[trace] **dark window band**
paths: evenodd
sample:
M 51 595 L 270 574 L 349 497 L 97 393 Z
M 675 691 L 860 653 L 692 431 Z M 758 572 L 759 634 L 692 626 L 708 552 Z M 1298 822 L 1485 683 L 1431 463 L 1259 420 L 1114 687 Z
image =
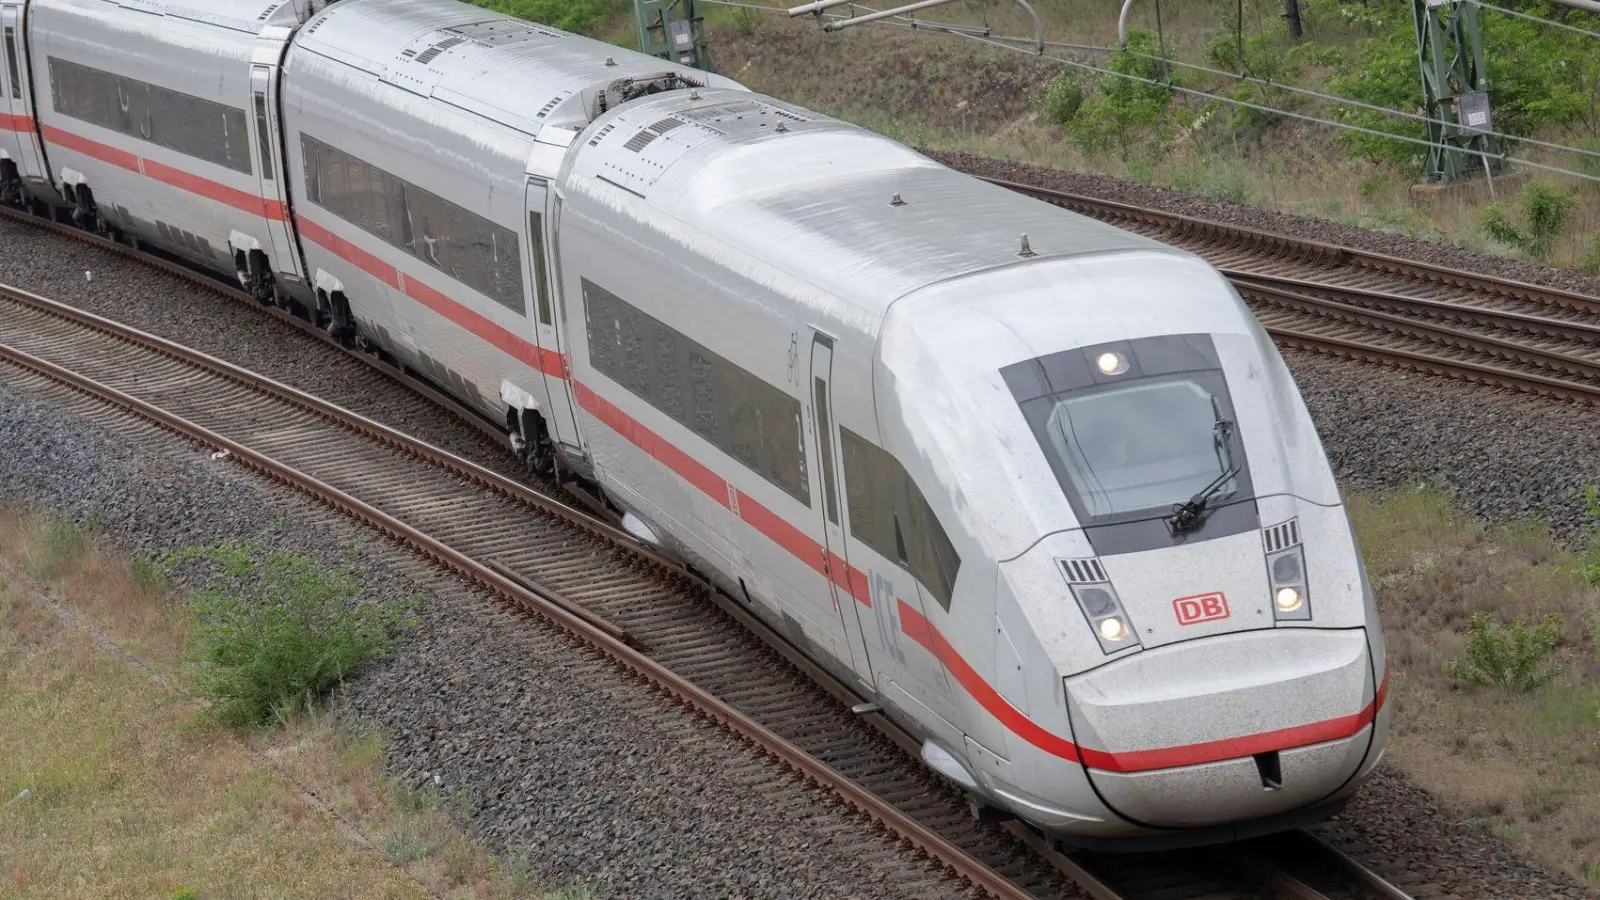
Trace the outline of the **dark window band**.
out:
M 526 315 L 518 237 L 511 231 L 371 164 L 308 135 L 301 134 L 307 195 L 309 200 L 475 290 L 518 315 Z
M 586 279 L 581 279 L 591 362 L 594 368 L 661 412 L 697 434 L 807 507 L 810 503 L 799 399 L 759 378 Z
M 61 114 L 246 174 L 252 174 L 248 132 L 248 117 L 244 110 L 49 56 L 53 107 Z

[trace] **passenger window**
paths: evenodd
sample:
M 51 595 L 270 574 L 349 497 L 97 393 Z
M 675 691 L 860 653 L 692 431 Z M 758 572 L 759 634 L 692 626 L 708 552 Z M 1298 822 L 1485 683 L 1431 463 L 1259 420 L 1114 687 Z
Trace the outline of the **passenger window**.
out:
M 258 133 L 263 180 L 270 181 L 274 180 L 274 166 L 271 146 L 266 97 L 264 92 L 255 92 L 255 114 Z
M 824 508 L 828 520 L 835 525 L 839 524 L 832 443 L 832 424 L 829 415 L 827 382 L 821 378 L 814 376 L 814 397 L 819 439 L 819 449 L 822 457 L 820 461 L 823 478 Z
M 800 400 L 727 360 L 586 279 L 581 279 L 591 366 L 793 497 L 798 502 L 810 507 L 801 424 Z
M 546 274 L 545 244 L 542 212 L 530 212 L 530 223 L 529 236 L 535 285 L 538 321 L 548 326 L 553 324 L 553 317 Z
M 893 456 L 845 428 L 841 430 L 846 490 L 850 508 L 850 527 L 852 536 L 914 576 L 948 610 L 960 564 L 959 556 L 915 483 Z
M 4 29 L 4 39 L 7 62 L 7 71 L 10 88 L 10 94 L 13 99 L 22 99 L 21 79 L 17 43 L 15 29 L 9 27 Z

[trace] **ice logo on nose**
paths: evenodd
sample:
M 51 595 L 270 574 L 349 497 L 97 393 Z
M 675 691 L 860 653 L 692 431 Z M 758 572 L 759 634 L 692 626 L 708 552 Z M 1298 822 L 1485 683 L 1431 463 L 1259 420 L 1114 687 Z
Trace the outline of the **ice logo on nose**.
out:
M 1228 618 L 1231 614 L 1224 595 L 1220 591 L 1180 598 L 1172 601 L 1178 623 L 1184 626 Z

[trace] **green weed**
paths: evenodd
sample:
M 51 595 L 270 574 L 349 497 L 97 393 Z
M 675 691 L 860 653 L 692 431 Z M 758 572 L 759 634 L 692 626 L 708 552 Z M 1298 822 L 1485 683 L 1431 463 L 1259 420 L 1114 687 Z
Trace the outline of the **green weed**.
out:
M 167 555 L 160 564 L 164 576 L 195 559 L 213 566 L 213 579 L 189 601 L 196 622 L 192 634 L 192 651 L 199 665 L 199 686 L 213 701 L 208 714 L 224 725 L 241 726 L 281 723 L 294 714 L 313 710 L 324 693 L 361 668 L 390 654 L 405 629 L 416 623 L 410 607 L 358 603 L 360 583 L 349 568 L 325 569 L 307 557 L 263 551 L 254 543 L 190 548 Z
M 1519 617 L 1508 631 L 1483 613 L 1474 613 L 1469 620 L 1465 659 L 1449 661 L 1446 666 L 1446 675 L 1474 685 L 1503 687 L 1518 693 L 1530 692 L 1548 683 L 1557 674 L 1544 666 L 1545 659 L 1561 640 L 1562 618 L 1556 614 L 1548 614 L 1536 624 L 1529 624 Z

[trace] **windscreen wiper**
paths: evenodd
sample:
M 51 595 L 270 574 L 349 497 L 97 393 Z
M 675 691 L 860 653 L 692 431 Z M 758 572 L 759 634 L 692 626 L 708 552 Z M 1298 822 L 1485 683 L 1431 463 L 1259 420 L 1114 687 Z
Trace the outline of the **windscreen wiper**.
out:
M 1217 494 L 1241 470 L 1239 465 L 1228 467 L 1210 484 L 1185 502 L 1174 505 L 1172 515 L 1164 519 L 1173 535 L 1190 532 L 1202 523 L 1209 499 Z M 1233 422 L 1219 416 L 1215 423 L 1214 444 L 1218 452 L 1219 462 L 1224 454 L 1232 461 L 1228 439 L 1233 427 Z
M 1173 535 L 1190 532 L 1200 525 L 1208 509 L 1207 504 L 1210 498 L 1216 495 L 1239 471 L 1239 467 L 1235 466 L 1219 475 L 1214 481 L 1187 501 L 1174 505 L 1172 514 L 1164 519 Z

